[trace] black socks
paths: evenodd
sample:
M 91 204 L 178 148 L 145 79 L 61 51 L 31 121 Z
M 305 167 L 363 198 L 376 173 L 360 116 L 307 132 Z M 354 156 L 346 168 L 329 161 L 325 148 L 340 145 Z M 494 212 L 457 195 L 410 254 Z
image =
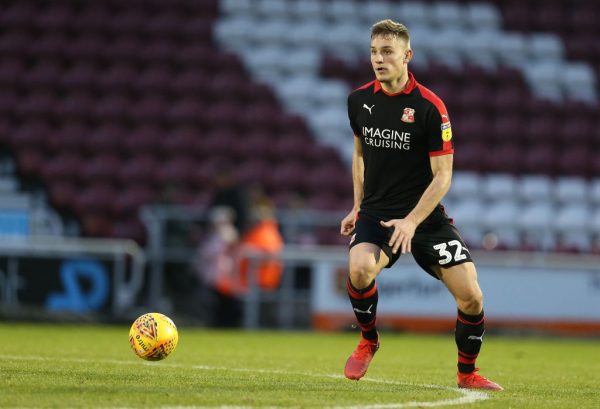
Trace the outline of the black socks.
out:
M 468 315 L 458 310 L 455 333 L 455 339 L 458 350 L 458 370 L 462 373 L 469 373 L 474 371 L 475 367 L 475 362 L 479 353 L 483 340 L 483 336 L 485 331 L 484 324 L 484 311 L 477 315 Z
M 347 283 L 347 289 L 350 300 L 361 330 L 363 338 L 370 340 L 376 340 L 378 336 L 376 329 L 376 312 L 378 300 L 378 293 L 376 284 L 374 280 L 366 287 L 362 289 L 358 289 L 353 286 L 349 277 Z

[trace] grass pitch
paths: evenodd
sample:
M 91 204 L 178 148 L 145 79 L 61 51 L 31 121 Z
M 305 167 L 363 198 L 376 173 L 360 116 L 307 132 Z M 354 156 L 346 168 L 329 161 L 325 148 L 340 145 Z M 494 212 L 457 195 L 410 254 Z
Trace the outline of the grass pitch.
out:
M 128 346 L 128 327 L 73 325 L 32 325 L 3 323 L 0 327 L 3 342 L 0 351 L 0 408 L 231 408 L 263 408 L 267 407 L 381 409 L 416 407 L 504 408 L 600 408 L 600 342 L 596 340 L 564 340 L 521 338 L 486 337 L 482 354 L 478 362 L 484 375 L 504 386 L 506 390 L 500 393 L 461 391 L 456 388 L 455 379 L 456 352 L 452 336 L 422 336 L 385 333 L 381 337 L 382 346 L 372 363 L 367 378 L 358 382 L 343 379 L 343 364 L 358 341 L 358 334 L 324 334 L 320 333 L 219 331 L 179 328 L 180 342 L 174 353 L 163 362 L 149 363 L 136 357 Z

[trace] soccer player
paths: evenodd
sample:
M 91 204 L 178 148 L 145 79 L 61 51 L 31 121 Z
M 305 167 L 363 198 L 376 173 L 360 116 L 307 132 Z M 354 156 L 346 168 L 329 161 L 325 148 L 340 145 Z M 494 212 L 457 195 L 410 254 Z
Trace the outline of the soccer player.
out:
M 357 380 L 364 376 L 379 344 L 376 320 L 378 293 L 375 278 L 383 268 L 390 268 L 402 254 L 411 252 L 418 265 L 433 277 L 441 280 L 456 300 L 457 312 L 455 338 L 458 349 L 458 387 L 501 390 L 501 386 L 478 374 L 475 364 L 484 337 L 484 316 L 481 291 L 478 284 L 476 270 L 469 251 L 440 202 L 450 187 L 454 152 L 450 119 L 444 103 L 437 95 L 417 82 L 407 67 L 413 55 L 408 29 L 402 24 L 389 20 L 383 20 L 373 25 L 371 32 L 371 61 L 376 79 L 352 92 L 348 98 L 349 121 L 355 135 L 352 168 L 354 192 L 354 207 L 341 222 L 341 235 L 350 236 L 348 294 L 361 330 L 361 341 L 346 363 L 345 374 L 347 378 Z

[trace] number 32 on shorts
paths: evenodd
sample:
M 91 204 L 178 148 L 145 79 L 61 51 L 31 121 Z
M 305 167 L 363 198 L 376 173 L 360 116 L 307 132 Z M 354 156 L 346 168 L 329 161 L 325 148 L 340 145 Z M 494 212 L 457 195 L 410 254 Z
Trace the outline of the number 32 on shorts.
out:
M 440 265 L 445 265 L 452 261 L 458 261 L 466 259 L 467 257 L 463 252 L 463 247 L 460 241 L 456 240 L 451 240 L 451 241 L 438 244 L 433 246 L 434 250 L 438 250 L 439 254 L 442 258 L 438 261 Z M 455 248 L 452 254 L 448 249 L 448 247 L 455 247 Z

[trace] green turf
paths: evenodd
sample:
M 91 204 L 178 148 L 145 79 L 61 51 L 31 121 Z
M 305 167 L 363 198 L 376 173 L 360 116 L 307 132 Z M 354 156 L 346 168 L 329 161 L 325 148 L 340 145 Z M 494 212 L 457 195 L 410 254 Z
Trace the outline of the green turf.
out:
M 128 328 L 108 326 L 0 324 L 3 343 L 0 352 L 0 408 L 109 408 L 292 407 L 301 408 L 334 407 L 372 408 L 441 407 L 440 402 L 459 402 L 459 398 L 472 399 L 455 389 L 455 348 L 452 336 L 419 336 L 386 333 L 382 335 L 382 346 L 371 366 L 367 380 L 349 381 L 341 378 L 344 362 L 357 341 L 358 334 L 329 334 L 315 333 L 216 331 L 180 328 L 180 344 L 172 355 L 162 362 L 148 363 L 134 356 L 127 342 Z M 479 363 L 483 374 L 507 388 L 503 393 L 485 393 L 489 399 L 457 404 L 453 407 L 480 408 L 600 408 L 600 341 L 507 338 L 487 336 Z

